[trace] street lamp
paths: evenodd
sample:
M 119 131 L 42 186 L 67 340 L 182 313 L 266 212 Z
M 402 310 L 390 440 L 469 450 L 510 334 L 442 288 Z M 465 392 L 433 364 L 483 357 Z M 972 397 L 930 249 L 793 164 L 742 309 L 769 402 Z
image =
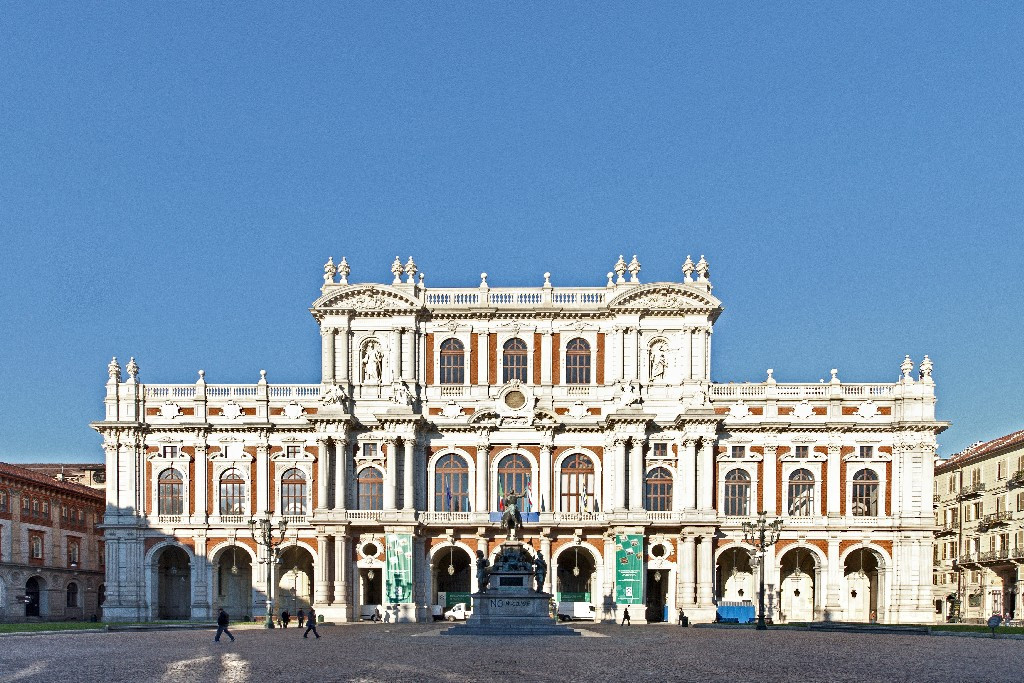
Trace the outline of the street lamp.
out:
M 273 616 L 274 612 L 274 565 L 277 560 L 279 546 L 283 543 L 287 529 L 287 521 L 283 517 L 278 524 L 279 537 L 275 540 L 273 525 L 269 517 L 258 519 L 251 518 L 248 523 L 254 540 L 257 544 L 265 549 L 265 559 L 267 570 L 267 598 L 266 603 L 267 607 L 266 628 L 270 629 L 274 628 Z
M 779 518 L 769 523 L 766 518 L 766 512 L 762 511 L 755 522 L 743 522 L 744 541 L 756 547 L 756 554 L 760 568 L 757 630 L 766 630 L 764 610 L 765 570 L 766 550 L 777 543 L 783 521 Z

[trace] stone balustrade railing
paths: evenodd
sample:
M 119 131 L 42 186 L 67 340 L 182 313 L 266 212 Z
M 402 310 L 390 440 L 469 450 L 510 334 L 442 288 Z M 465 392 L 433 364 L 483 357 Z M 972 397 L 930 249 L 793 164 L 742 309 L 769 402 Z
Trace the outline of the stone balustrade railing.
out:
M 610 301 L 616 290 L 608 287 L 567 288 L 539 287 L 541 288 L 482 288 L 476 291 L 464 288 L 429 288 L 424 293 L 424 302 L 428 307 L 459 308 L 488 307 L 509 308 L 542 306 L 546 304 L 558 306 L 570 306 L 578 308 L 598 308 Z
M 146 384 L 142 386 L 143 395 L 146 399 L 161 400 L 188 399 L 194 400 L 202 396 L 201 385 L 193 384 Z M 229 399 L 252 399 L 260 396 L 260 384 L 238 385 L 205 384 L 205 396 L 207 400 Z M 322 391 L 321 384 L 305 384 L 303 385 L 267 385 L 267 398 L 276 399 L 319 398 Z
M 895 396 L 898 384 L 796 384 L 760 383 L 758 384 L 715 384 L 711 386 L 710 394 L 713 399 L 751 399 L 756 400 L 769 398 L 786 399 L 821 399 L 835 396 L 841 398 L 885 398 Z

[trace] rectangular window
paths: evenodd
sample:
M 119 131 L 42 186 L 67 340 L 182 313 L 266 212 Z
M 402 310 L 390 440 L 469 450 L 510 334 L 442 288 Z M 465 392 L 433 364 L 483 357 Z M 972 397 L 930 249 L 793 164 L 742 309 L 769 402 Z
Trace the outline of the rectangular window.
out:
M 62 521 L 66 522 L 68 518 L 68 510 L 67 506 L 62 504 L 61 507 L 61 517 Z
M 997 479 L 1004 479 L 1006 476 L 1006 469 L 1004 460 L 998 460 L 996 466 L 997 464 L 997 474 L 996 472 Z
M 996 513 L 1004 512 L 1006 507 L 1005 503 L 1005 499 L 1001 496 L 996 498 Z
M 67 552 L 69 567 L 77 568 L 80 562 L 80 551 L 79 542 L 75 540 L 70 540 L 68 544 Z
M 795 457 L 800 458 L 808 458 L 809 454 L 809 446 L 805 445 L 798 446 L 794 446 Z
M 377 457 L 377 449 L 378 445 L 375 443 L 364 443 L 362 447 L 363 451 L 363 457 L 368 459 L 372 459 Z
M 656 442 L 652 444 L 652 457 L 667 457 L 668 451 L 668 444 Z
M 1017 511 L 1024 511 L 1024 492 L 1018 493 L 1017 500 Z
M 49 519 L 49 502 L 43 499 L 41 509 L 41 517 Z
M 37 517 L 40 516 L 40 500 L 32 500 L 32 514 Z
M 178 446 L 163 446 L 163 457 L 168 458 L 173 458 L 177 457 L 178 450 Z
M 8 494 L 6 491 L 0 490 L 0 512 L 8 512 Z
M 731 449 L 731 453 L 733 458 L 744 458 L 745 456 L 746 446 L 737 446 L 733 445 Z
M 980 468 L 974 468 L 971 473 L 971 477 L 972 485 L 977 485 L 981 480 L 981 473 Z
M 983 510 L 983 506 L 982 502 L 978 502 L 974 504 L 973 519 L 978 520 L 982 518 L 984 513 Z
M 43 557 L 43 547 L 42 536 L 34 534 L 30 536 L 30 546 L 31 558 L 35 560 L 41 560 Z
M 101 569 L 105 567 L 105 541 L 97 541 L 97 550 L 99 565 Z
M 301 447 L 297 445 L 290 445 L 286 447 L 287 456 L 290 458 L 298 458 L 300 455 L 300 451 Z
M 860 458 L 873 458 L 873 446 L 865 445 L 861 445 L 859 449 L 859 454 Z
M 23 517 L 29 514 L 31 510 L 31 500 L 23 495 L 22 500 L 22 505 Z

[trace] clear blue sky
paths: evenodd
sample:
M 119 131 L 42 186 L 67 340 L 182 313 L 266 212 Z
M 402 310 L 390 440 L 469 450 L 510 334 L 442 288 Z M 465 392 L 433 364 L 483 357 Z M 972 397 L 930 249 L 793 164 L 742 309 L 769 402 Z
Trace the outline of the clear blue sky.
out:
M 556 285 L 600 285 L 620 252 L 643 262 L 642 280 L 678 280 L 685 255 L 707 255 L 716 292 L 726 306 L 713 338 L 715 381 L 760 381 L 769 366 L 779 381 L 816 381 L 836 366 L 845 381 L 894 381 L 904 354 L 934 359 L 939 417 L 954 424 L 940 439 L 942 455 L 1022 427 L 1021 303 L 1024 5 L 1008 3 L 692 3 L 98 3 L 4 3 L 0 26 L 0 458 L 7 460 L 101 460 L 100 439 L 86 424 L 101 417 L 106 362 L 136 356 L 146 382 L 193 382 L 200 367 L 210 382 L 255 382 L 264 367 L 271 382 L 318 382 L 320 339 L 307 307 L 317 295 L 326 256 L 348 256 L 355 281 L 389 281 L 391 259 L 413 255 L 431 286 L 472 286 L 486 270 L 492 285 L 539 285 L 546 270 Z

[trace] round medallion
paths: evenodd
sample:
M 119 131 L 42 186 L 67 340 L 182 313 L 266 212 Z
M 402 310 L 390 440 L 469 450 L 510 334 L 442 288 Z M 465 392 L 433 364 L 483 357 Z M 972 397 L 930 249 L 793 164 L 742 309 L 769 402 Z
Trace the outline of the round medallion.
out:
M 519 391 L 510 391 L 505 395 L 504 400 L 505 404 L 510 408 L 514 410 L 518 410 L 524 406 L 526 402 L 526 399 L 523 393 Z

